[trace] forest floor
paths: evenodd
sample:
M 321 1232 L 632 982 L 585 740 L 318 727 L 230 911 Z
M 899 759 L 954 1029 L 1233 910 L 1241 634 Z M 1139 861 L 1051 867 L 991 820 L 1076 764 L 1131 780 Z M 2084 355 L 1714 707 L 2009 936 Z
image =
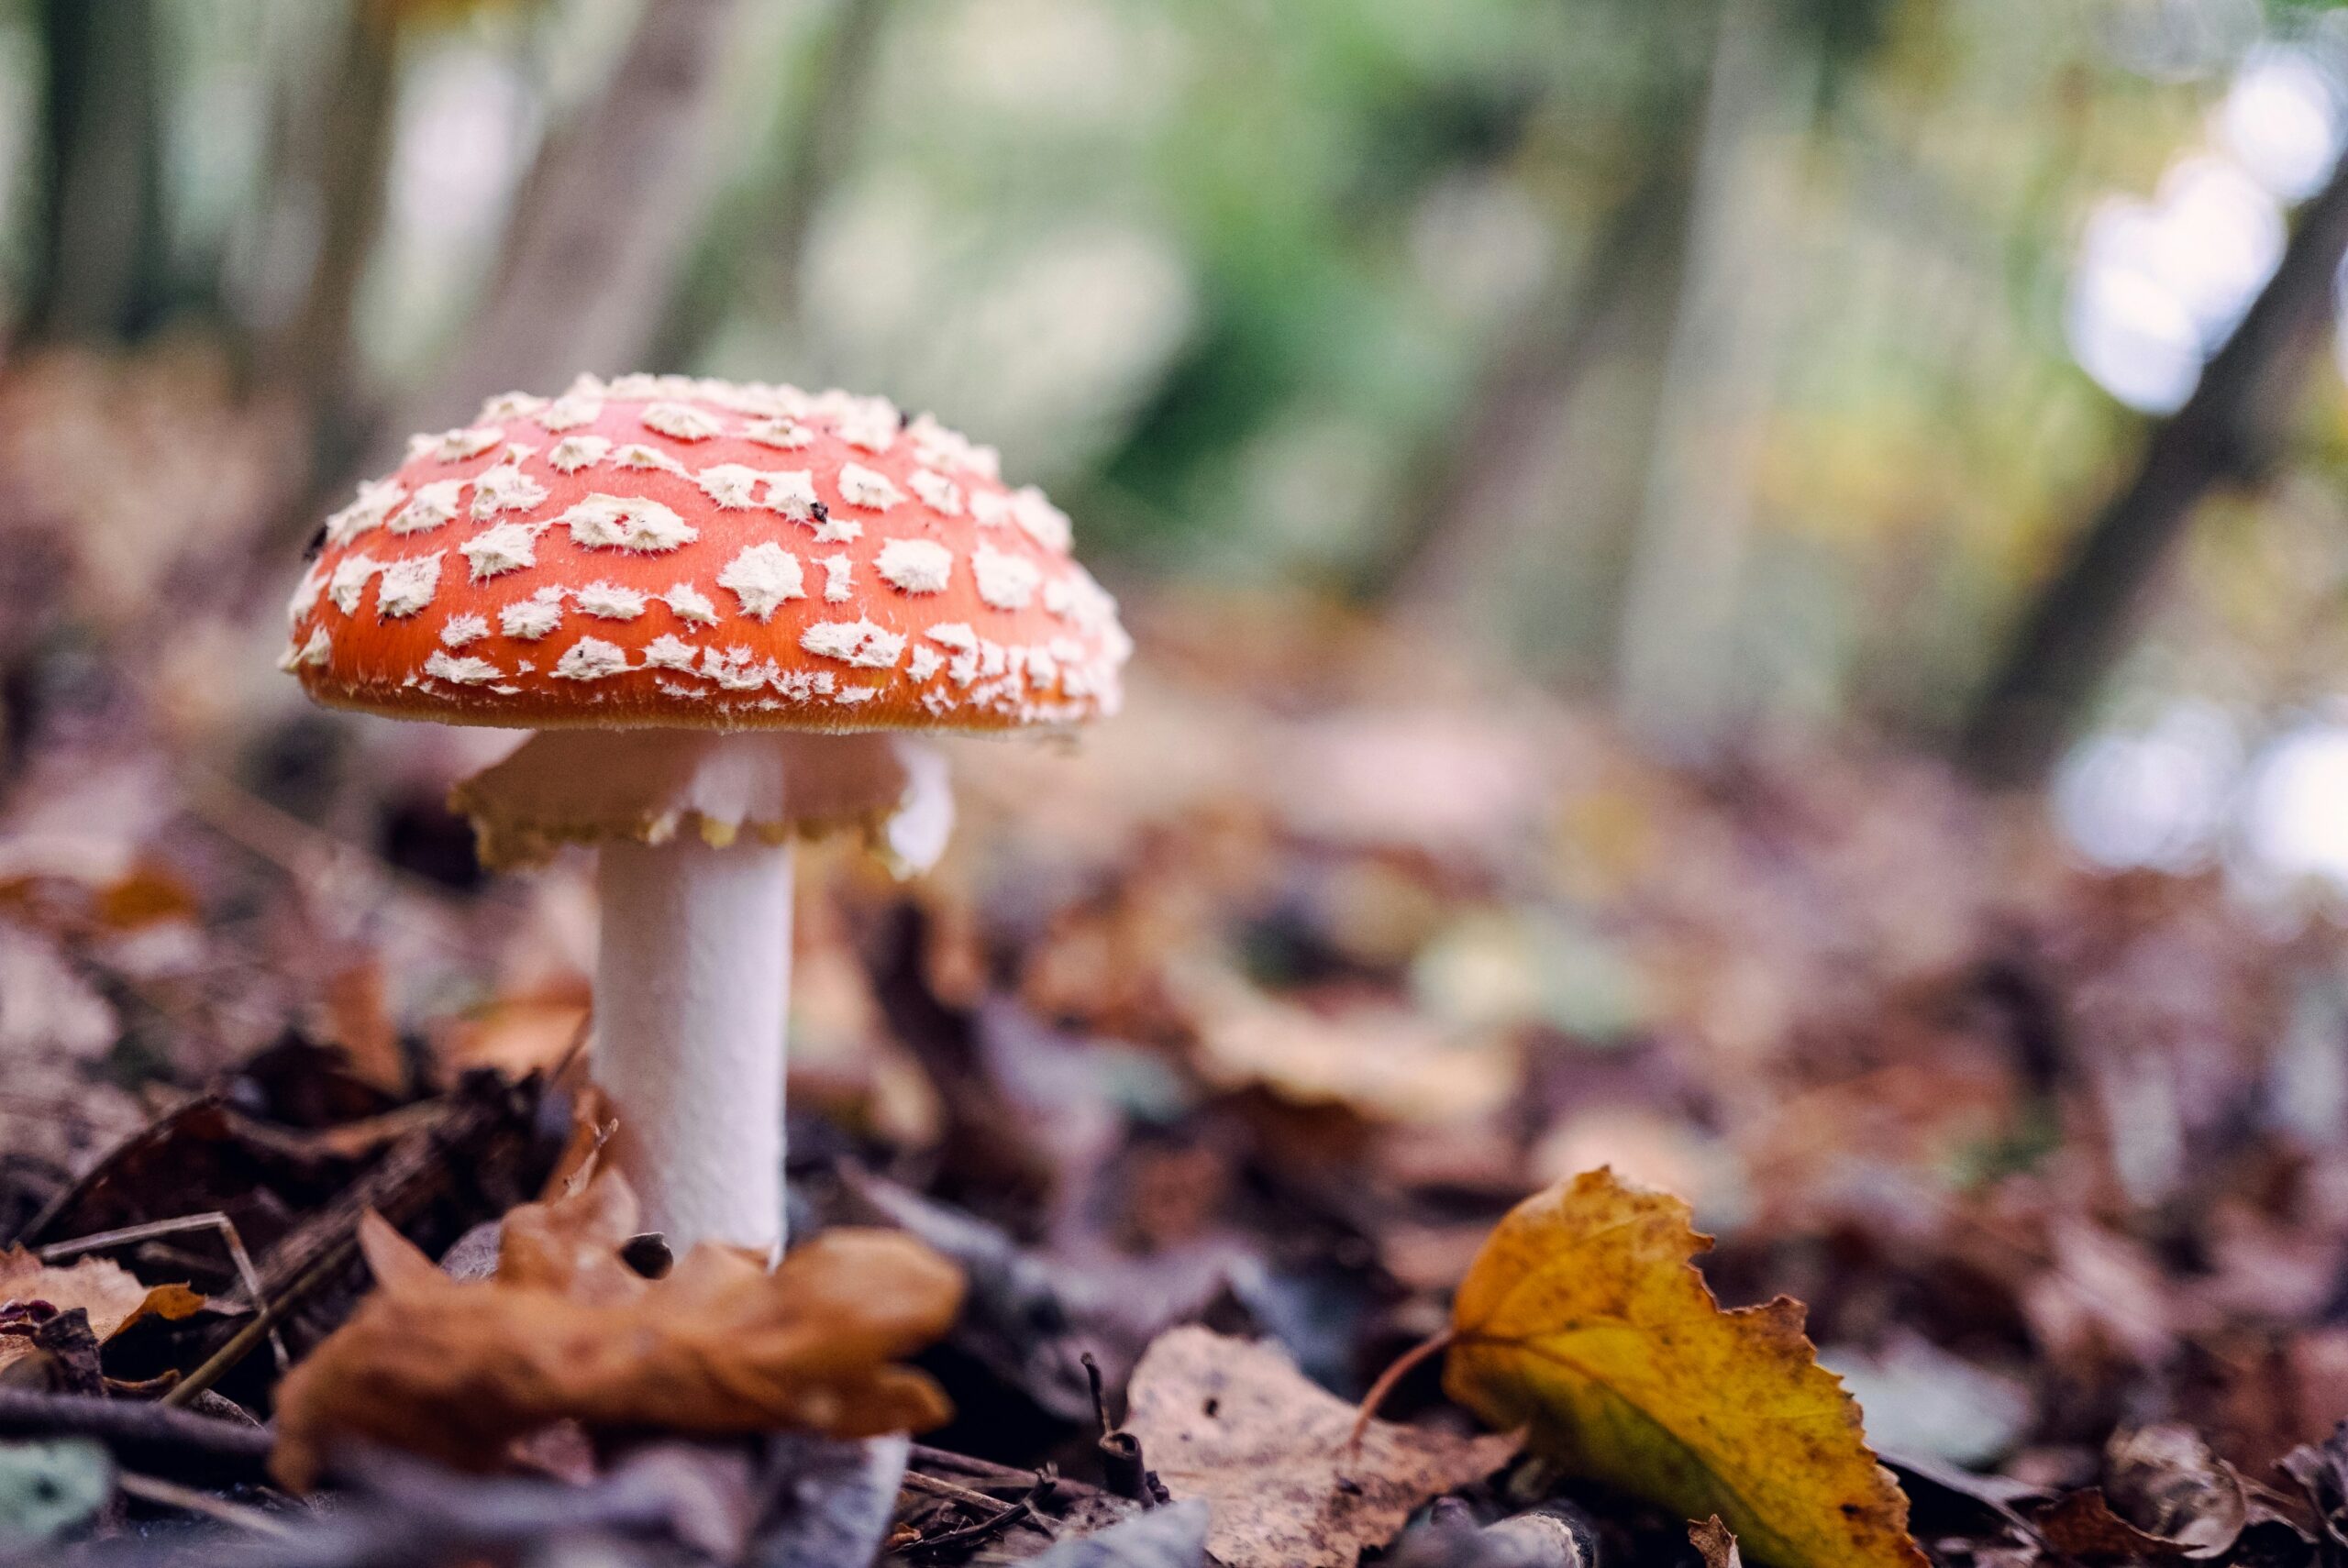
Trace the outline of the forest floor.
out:
M 0 1561 L 93 1563 L 902 1563 L 1541 1565 L 2168 1561 L 2292 1564 L 2348 1562 L 2348 953 L 2326 909 L 2244 904 L 2220 876 L 2098 873 L 2067 856 L 2032 805 L 1977 799 L 1935 767 L 1857 745 L 1755 750 L 1699 773 L 1658 766 L 1593 714 L 1439 660 L 1372 625 L 1290 606 L 1158 602 L 1131 607 L 1144 651 L 1129 711 L 1076 745 L 958 745 L 957 845 L 935 875 L 899 885 L 844 843 L 803 856 L 789 1090 L 792 1254 L 772 1279 L 644 1237 L 593 1146 L 608 1123 L 579 1069 L 595 919 L 585 860 L 487 878 L 444 792 L 507 743 L 499 735 L 322 718 L 269 668 L 275 620 L 242 586 L 253 543 L 226 525 L 159 565 L 109 546 L 52 439 L 41 492 L 0 474 Z M 238 484 L 235 430 L 207 432 L 147 484 Z M 152 575 L 125 601 L 52 590 L 129 562 Z

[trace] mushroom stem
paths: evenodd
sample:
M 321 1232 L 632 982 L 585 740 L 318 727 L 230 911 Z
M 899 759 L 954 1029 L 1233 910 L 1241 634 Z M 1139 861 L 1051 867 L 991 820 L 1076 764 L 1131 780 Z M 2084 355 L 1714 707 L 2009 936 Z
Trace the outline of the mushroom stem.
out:
M 644 1201 L 646 1218 L 680 1254 L 702 1239 L 778 1252 L 783 1238 L 783 1098 L 792 902 L 792 850 L 745 840 L 719 849 L 687 832 L 657 845 L 615 841 L 602 847 L 598 871 L 603 926 L 597 973 L 593 1069 L 620 1121 L 613 1155 Z

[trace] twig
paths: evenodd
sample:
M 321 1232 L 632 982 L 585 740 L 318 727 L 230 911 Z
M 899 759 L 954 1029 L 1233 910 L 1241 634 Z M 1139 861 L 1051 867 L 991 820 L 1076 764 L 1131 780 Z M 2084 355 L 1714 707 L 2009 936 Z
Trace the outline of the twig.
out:
M 909 1469 L 902 1478 L 901 1484 L 904 1489 L 920 1492 L 984 1512 L 991 1513 L 1005 1506 L 1007 1500 Z M 1024 1488 L 1033 1485 L 1033 1477 L 1023 1475 L 1018 1484 Z
M 1100 1430 L 1096 1442 L 1104 1479 L 1113 1492 L 1149 1506 L 1154 1501 L 1139 1440 L 1134 1434 L 1117 1428 L 1108 1415 L 1102 1375 L 1094 1356 L 1088 1351 L 1080 1357 L 1087 1375 L 1091 1396 Z
M 146 1502 L 196 1514 L 253 1533 L 288 1540 L 297 1538 L 297 1531 L 261 1510 L 230 1501 L 191 1487 L 135 1472 L 117 1471 L 116 1484 L 124 1494 Z
M 985 1460 L 917 1443 L 909 1444 L 909 1463 L 954 1472 L 977 1479 L 980 1485 L 1031 1486 L 1035 1474 Z M 1063 1476 L 1056 1476 L 1055 1490 L 1073 1496 L 1100 1495 L 1102 1488 Z
M 1454 1330 L 1447 1328 L 1412 1347 L 1385 1369 L 1363 1397 L 1343 1449 L 1347 1454 L 1357 1451 L 1378 1410 L 1404 1376 L 1431 1357 L 1451 1347 L 1457 1336 Z
M 36 1253 L 44 1263 L 105 1248 L 205 1228 L 217 1229 L 249 1300 L 259 1303 L 262 1294 L 259 1275 L 233 1221 L 226 1214 L 216 1210 L 170 1220 L 158 1220 L 101 1231 L 42 1246 Z M 270 1335 L 279 1369 L 285 1370 L 292 1363 L 282 1336 L 272 1329 Z
M 923 1554 L 944 1551 L 989 1539 L 1031 1517 L 1035 1501 L 1048 1489 L 1048 1482 L 1039 1479 L 1025 1496 L 1000 1509 L 988 1518 L 913 1542 L 907 1550 Z
M 274 1440 L 267 1428 L 243 1425 L 157 1404 L 91 1397 L 51 1395 L 0 1388 L 0 1438 L 90 1437 L 105 1443 L 119 1460 L 207 1480 L 249 1480 L 260 1475 Z
M 258 1306 L 251 1320 L 160 1401 L 166 1408 L 184 1408 L 235 1367 L 283 1317 L 329 1277 L 347 1265 L 358 1248 L 355 1236 L 328 1251 L 277 1297 Z

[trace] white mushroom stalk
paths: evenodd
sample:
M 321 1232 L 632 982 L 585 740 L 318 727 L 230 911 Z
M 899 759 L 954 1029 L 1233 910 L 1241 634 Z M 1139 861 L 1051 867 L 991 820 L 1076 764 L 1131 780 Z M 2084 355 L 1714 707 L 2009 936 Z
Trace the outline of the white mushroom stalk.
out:
M 656 845 L 613 842 L 598 852 L 602 930 L 596 970 L 592 1073 L 618 1112 L 613 1157 L 643 1196 L 647 1223 L 681 1249 L 703 1238 L 756 1249 L 779 1249 L 785 1231 L 782 1180 L 784 1088 L 792 904 L 792 848 L 753 844 L 714 847 L 690 834 Z
M 485 862 L 502 868 L 541 862 L 564 842 L 598 845 L 602 920 L 591 1065 L 620 1122 L 611 1153 L 644 1200 L 647 1220 L 681 1251 L 703 1239 L 779 1253 L 786 1231 L 782 1178 L 794 837 L 841 825 L 862 825 L 875 848 L 902 874 L 927 868 L 941 852 L 953 815 L 942 757 L 916 741 L 877 735 L 562 731 L 543 733 L 457 790 L 453 804 L 474 818 Z

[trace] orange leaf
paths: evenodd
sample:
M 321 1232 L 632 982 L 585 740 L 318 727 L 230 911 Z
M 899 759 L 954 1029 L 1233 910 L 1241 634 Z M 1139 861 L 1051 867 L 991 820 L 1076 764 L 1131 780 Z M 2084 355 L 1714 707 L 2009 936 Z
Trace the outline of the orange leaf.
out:
M 470 1284 L 451 1280 L 380 1218 L 369 1216 L 360 1238 L 379 1288 L 280 1386 L 273 1474 L 297 1491 L 313 1485 L 338 1440 L 363 1437 L 473 1470 L 494 1468 L 514 1441 L 565 1418 L 601 1428 L 647 1427 L 709 1435 L 794 1427 L 847 1438 L 936 1426 L 951 1410 L 926 1375 L 892 1364 L 941 1336 L 958 1312 L 963 1281 L 953 1265 L 912 1237 L 892 1231 L 835 1230 L 794 1249 L 771 1274 L 750 1253 L 708 1244 L 695 1246 L 663 1281 L 643 1280 L 618 1260 L 618 1247 L 635 1226 L 636 1202 L 619 1177 L 606 1175 L 573 1195 L 518 1208 L 506 1217 L 497 1275 Z
M 1800 1304 L 1784 1297 L 1758 1308 L 1722 1309 L 1689 1260 L 1711 1243 L 1690 1227 L 1688 1205 L 1671 1195 L 1630 1187 L 1601 1168 L 1540 1193 L 1502 1220 L 1468 1271 L 1456 1297 L 1445 1391 L 1500 1429 L 1529 1428 L 1529 1446 L 1567 1468 L 1700 1520 L 1716 1514 L 1753 1560 L 1780 1568 L 1919 1568 L 1926 1561 L 1907 1534 L 1907 1497 L 1866 1444 L 1858 1407 L 1815 1359 Z
M 101 923 L 115 931 L 131 932 L 172 920 L 192 920 L 201 912 L 198 900 L 182 879 L 157 865 L 143 863 L 98 891 L 93 911 Z
M 102 1344 L 145 1316 L 183 1319 L 205 1306 L 205 1298 L 183 1284 L 149 1287 L 121 1266 L 106 1259 L 84 1256 L 69 1266 L 48 1265 L 28 1251 L 0 1248 L 0 1303 L 46 1301 L 61 1311 L 80 1308 L 87 1312 L 93 1334 Z M 32 1344 L 26 1338 L 0 1335 L 0 1366 L 28 1353 Z

